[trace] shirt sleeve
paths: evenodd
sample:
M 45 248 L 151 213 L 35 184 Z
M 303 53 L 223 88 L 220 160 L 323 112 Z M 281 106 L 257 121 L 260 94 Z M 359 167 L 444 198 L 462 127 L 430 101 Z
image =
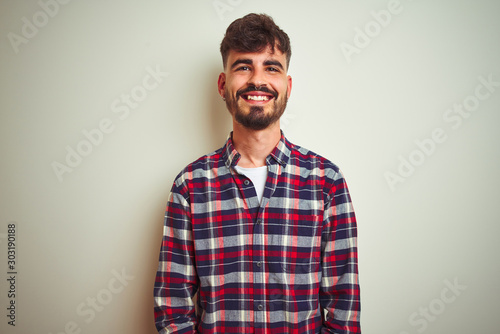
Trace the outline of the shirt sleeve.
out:
M 154 312 L 156 328 L 160 334 L 171 333 L 196 333 L 196 327 L 197 321 L 194 303 L 192 299 L 198 288 L 198 280 L 194 265 L 194 252 L 191 223 L 190 208 L 187 195 L 184 187 L 174 184 L 170 193 L 165 215 L 163 235 L 159 258 L 159 263 L 155 281 L 154 290 L 155 307 Z
M 328 193 L 325 205 L 322 238 L 322 279 L 320 289 L 320 303 L 326 314 L 323 323 L 322 333 L 348 334 L 361 333 L 360 324 L 360 293 L 358 279 L 357 246 L 357 228 L 356 220 L 348 189 L 340 170 L 330 179 L 333 184 Z

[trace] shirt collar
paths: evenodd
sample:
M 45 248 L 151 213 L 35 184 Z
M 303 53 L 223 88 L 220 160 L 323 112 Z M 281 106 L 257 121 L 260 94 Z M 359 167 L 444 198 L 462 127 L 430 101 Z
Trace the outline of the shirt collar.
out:
M 284 166 L 288 163 L 291 152 L 293 145 L 286 138 L 282 130 L 280 140 L 275 147 L 268 157 L 266 158 L 267 164 L 271 164 L 273 162 L 270 160 L 274 160 L 280 165 Z M 240 153 L 236 151 L 233 145 L 232 138 L 232 131 L 229 135 L 223 148 L 223 158 L 227 167 L 233 167 L 237 164 L 241 157 Z

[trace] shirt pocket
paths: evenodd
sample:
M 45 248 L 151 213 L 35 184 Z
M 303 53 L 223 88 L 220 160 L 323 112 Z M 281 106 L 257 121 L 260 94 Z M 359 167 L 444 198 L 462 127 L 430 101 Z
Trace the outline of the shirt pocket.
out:
M 319 271 L 321 260 L 321 225 L 316 215 L 282 214 L 281 219 L 280 251 L 281 257 L 281 270 L 288 273 L 301 274 L 310 273 Z

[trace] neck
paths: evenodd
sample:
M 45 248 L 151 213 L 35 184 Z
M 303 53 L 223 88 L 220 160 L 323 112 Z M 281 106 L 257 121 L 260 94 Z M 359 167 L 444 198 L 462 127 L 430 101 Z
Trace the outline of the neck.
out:
M 273 150 L 279 141 L 281 136 L 279 120 L 265 129 L 261 130 L 252 130 L 244 127 L 240 124 L 233 120 L 233 132 L 232 139 L 234 147 L 240 154 L 241 158 L 238 163 L 238 166 L 246 168 L 251 168 L 265 166 L 267 157 Z

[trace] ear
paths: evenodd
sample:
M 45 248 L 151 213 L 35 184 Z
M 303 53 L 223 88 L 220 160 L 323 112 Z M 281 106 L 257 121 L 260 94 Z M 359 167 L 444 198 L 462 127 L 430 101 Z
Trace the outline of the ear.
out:
M 287 99 L 289 99 L 291 93 L 292 87 L 292 77 L 289 75 L 288 74 L 287 81 Z
M 218 79 L 218 85 L 217 83 L 218 88 L 218 92 L 221 97 L 224 98 L 225 96 L 226 78 L 226 76 L 224 72 L 221 72 Z

